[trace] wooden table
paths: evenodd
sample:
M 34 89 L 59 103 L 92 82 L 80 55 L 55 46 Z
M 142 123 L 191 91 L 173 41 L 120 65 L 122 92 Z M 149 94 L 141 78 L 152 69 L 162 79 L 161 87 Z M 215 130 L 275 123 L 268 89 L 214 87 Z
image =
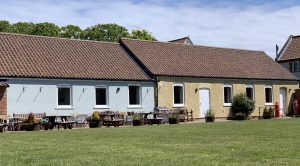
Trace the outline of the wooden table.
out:
M 162 124 L 162 122 L 163 118 L 148 118 L 148 120 L 150 125 L 155 124 L 160 125 L 158 124 Z

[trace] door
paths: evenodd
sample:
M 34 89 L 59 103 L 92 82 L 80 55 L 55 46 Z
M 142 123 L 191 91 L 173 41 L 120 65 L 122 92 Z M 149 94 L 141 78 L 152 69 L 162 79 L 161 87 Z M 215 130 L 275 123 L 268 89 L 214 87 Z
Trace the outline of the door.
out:
M 210 90 L 205 88 L 206 89 L 201 89 L 199 90 L 200 106 L 199 118 L 204 118 L 206 113 L 210 108 Z
M 283 115 L 284 115 L 285 111 L 286 112 L 285 108 L 286 110 L 286 88 L 280 88 L 280 104 L 279 102 L 280 106 L 280 114 Z

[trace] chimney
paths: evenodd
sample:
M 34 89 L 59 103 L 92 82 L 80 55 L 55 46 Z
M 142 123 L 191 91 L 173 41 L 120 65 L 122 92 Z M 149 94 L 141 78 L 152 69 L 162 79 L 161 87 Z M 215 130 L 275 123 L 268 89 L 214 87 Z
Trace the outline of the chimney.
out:
M 279 57 L 279 48 L 277 44 L 276 45 L 276 59 L 280 58 Z

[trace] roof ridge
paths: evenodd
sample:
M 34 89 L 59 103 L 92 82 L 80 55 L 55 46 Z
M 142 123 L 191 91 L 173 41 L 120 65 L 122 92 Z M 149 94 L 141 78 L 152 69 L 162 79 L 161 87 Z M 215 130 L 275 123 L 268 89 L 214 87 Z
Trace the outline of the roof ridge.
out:
M 67 40 L 72 41 L 87 42 L 102 43 L 110 44 L 114 44 L 121 45 L 117 42 L 115 42 L 101 41 L 94 40 L 80 39 L 66 38 L 58 37 L 47 36 L 35 35 L 24 34 L 12 33 L 4 32 L 0 32 L 0 35 L 5 35 L 20 36 L 29 37 L 44 38 L 59 40 Z
M 159 43 L 170 44 L 182 46 L 185 47 L 183 46 L 190 47 L 206 47 L 220 49 L 236 50 L 245 51 L 258 52 L 262 52 L 266 53 L 264 51 L 258 50 L 253 50 L 247 49 L 237 48 L 221 47 L 214 46 L 202 45 L 194 45 L 196 44 L 190 45 L 186 45 L 179 43 L 170 42 L 158 41 L 152 41 L 148 40 L 136 39 L 126 38 L 122 37 L 121 40 L 125 39 L 126 40 L 132 40 L 146 42 Z
M 168 40 L 167 42 L 172 42 L 180 40 L 189 38 L 189 36 L 186 36 L 184 37 L 172 40 Z

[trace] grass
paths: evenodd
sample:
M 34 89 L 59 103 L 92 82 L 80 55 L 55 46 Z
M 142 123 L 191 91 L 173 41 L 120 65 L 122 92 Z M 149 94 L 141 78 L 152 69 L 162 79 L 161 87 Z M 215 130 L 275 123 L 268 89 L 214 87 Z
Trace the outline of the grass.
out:
M 291 119 L 289 120 L 271 120 L 232 122 L 222 122 L 206 124 L 195 124 L 148 126 L 116 128 L 81 129 L 53 131 L 29 132 L 12 132 L 0 133 L 0 164 L 4 166 L 13 165 L 34 165 L 38 166 L 47 165 L 51 166 L 56 165 L 84 165 L 88 166 L 95 165 L 170 165 L 174 166 L 179 165 L 300 165 L 300 119 Z

